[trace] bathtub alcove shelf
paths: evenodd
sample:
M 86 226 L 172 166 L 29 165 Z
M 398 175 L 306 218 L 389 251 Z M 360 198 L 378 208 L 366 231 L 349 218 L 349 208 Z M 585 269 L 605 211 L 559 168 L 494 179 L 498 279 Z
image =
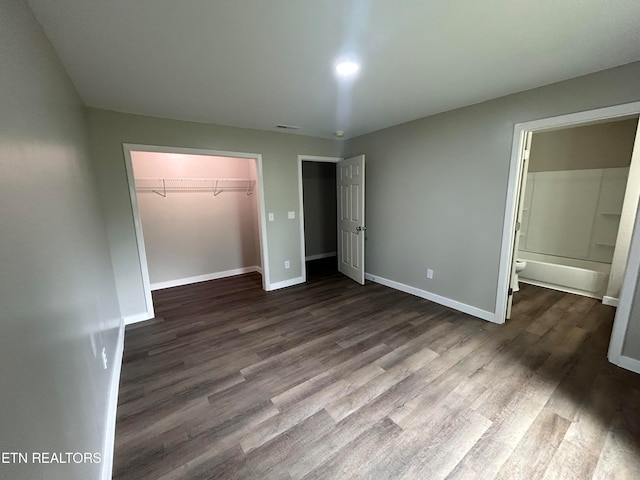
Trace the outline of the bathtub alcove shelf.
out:
M 249 196 L 253 194 L 255 187 L 256 180 L 240 178 L 135 178 L 136 191 L 140 193 L 154 193 L 166 198 L 168 193 L 176 192 L 183 193 L 194 193 L 198 192 L 207 193 L 212 193 L 216 196 L 224 192 L 242 192 Z

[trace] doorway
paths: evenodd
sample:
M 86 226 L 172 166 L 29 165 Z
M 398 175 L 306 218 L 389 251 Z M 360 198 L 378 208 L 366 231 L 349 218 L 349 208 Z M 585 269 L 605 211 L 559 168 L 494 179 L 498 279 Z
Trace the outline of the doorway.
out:
M 638 116 L 630 118 L 616 119 L 532 133 L 528 159 L 523 165 L 523 179 L 521 183 L 519 206 L 520 227 L 516 241 L 515 256 L 520 262 L 512 287 L 516 296 L 519 284 L 526 283 L 594 298 L 607 302 L 617 301 L 620 286 L 615 284 L 620 262 L 614 263 L 614 258 L 626 258 L 628 246 L 621 237 L 618 243 L 618 231 L 626 232 L 632 228 L 633 215 L 622 215 L 625 201 L 632 207 L 637 204 L 638 194 L 632 190 L 636 179 L 629 178 L 632 153 L 638 128 Z
M 337 258 L 337 203 L 336 180 L 337 163 L 342 159 L 335 157 L 301 156 L 298 159 L 300 203 L 301 260 L 303 281 L 311 280 L 336 273 L 338 269 Z
M 361 285 L 365 285 L 365 245 L 367 228 L 364 223 L 365 217 L 365 154 L 345 159 L 334 157 L 322 157 L 299 155 L 298 160 L 298 181 L 300 221 L 300 242 L 302 273 L 303 282 L 307 281 L 306 254 L 305 213 L 303 179 L 303 162 L 311 162 L 334 163 L 336 177 L 335 194 L 330 201 L 336 200 L 337 259 L 338 271 Z
M 152 290 L 193 283 L 254 271 L 261 273 L 263 289 L 269 290 L 269 278 L 261 156 L 257 154 L 141 145 L 123 144 L 125 159 L 146 303 L 146 313 L 136 321 L 154 318 Z
M 305 249 L 305 265 L 307 281 L 321 278 L 338 272 L 337 255 L 337 204 L 336 181 L 336 166 L 332 162 L 302 161 L 303 212 Z
M 496 323 L 503 323 L 507 319 L 513 297 L 511 288 L 512 282 L 512 274 L 515 270 L 515 240 L 521 226 L 515 221 L 518 217 L 518 210 L 524 162 L 529 153 L 526 148 L 527 138 L 532 134 L 546 131 L 602 121 L 621 120 L 626 117 L 637 117 L 640 113 L 640 101 L 627 104 L 620 105 L 528 122 L 515 125 L 514 130 L 509 178 L 506 200 L 505 220 L 503 226 L 503 230 L 496 304 Z M 623 270 L 624 281 L 622 282 L 618 309 L 615 317 L 609 352 L 609 359 L 618 365 L 627 367 L 619 360 L 624 357 L 622 350 L 623 340 L 629 323 L 629 306 L 634 299 L 628 279 L 637 279 L 640 272 L 640 264 L 630 257 L 627 268 Z M 637 248 L 640 241 L 636 233 L 632 238 L 632 231 L 638 231 L 638 208 L 627 204 L 623 209 L 631 218 L 631 229 L 624 235 L 628 239 L 625 255 Z M 637 140 L 633 152 L 633 160 L 640 152 Z M 637 192 L 637 180 L 632 183 Z M 632 161 L 632 165 L 639 162 Z M 636 371 L 640 371 L 640 364 Z M 635 175 L 630 173 L 631 178 Z

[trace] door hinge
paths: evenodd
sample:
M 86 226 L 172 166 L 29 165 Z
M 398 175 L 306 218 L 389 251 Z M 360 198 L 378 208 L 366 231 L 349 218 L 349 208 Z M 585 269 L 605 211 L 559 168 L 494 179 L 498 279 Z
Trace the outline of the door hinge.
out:
M 517 221 L 515 225 L 515 231 L 518 232 L 520 231 L 521 227 L 521 222 L 519 222 Z
M 513 288 L 509 288 L 508 291 L 508 296 L 514 295 L 513 294 Z
M 530 150 L 524 150 L 523 157 L 525 160 L 529 160 L 530 156 Z

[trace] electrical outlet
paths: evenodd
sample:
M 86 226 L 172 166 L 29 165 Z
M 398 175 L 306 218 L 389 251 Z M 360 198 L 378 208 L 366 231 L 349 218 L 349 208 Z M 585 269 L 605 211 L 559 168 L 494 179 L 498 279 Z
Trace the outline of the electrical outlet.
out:
M 268 213 L 268 221 L 273 222 L 274 220 L 274 213 Z
M 290 261 L 288 260 L 287 259 L 284 263 L 285 269 L 289 269 L 290 267 Z
M 433 279 L 433 277 L 434 273 L 432 269 L 428 268 L 426 274 L 428 279 Z
M 108 360 L 106 352 L 106 347 L 103 347 L 102 350 L 102 356 L 103 366 L 106 371 L 108 368 Z
M 288 219 L 295 219 L 295 211 L 289 211 L 288 214 Z

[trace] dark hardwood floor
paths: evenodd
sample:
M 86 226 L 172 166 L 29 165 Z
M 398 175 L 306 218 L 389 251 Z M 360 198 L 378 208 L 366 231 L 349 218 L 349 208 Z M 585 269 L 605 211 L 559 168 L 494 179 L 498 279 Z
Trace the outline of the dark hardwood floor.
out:
M 269 293 L 262 292 L 258 274 L 246 275 L 160 291 L 153 294 L 158 319 L 127 328 L 118 411 L 114 473 L 115 479 L 423 479 L 639 479 L 640 471 L 640 376 L 612 366 L 605 358 L 615 310 L 592 299 L 525 285 L 515 298 L 512 320 L 505 325 L 495 325 L 371 282 L 362 287 L 336 274 L 319 275 L 304 285 Z

